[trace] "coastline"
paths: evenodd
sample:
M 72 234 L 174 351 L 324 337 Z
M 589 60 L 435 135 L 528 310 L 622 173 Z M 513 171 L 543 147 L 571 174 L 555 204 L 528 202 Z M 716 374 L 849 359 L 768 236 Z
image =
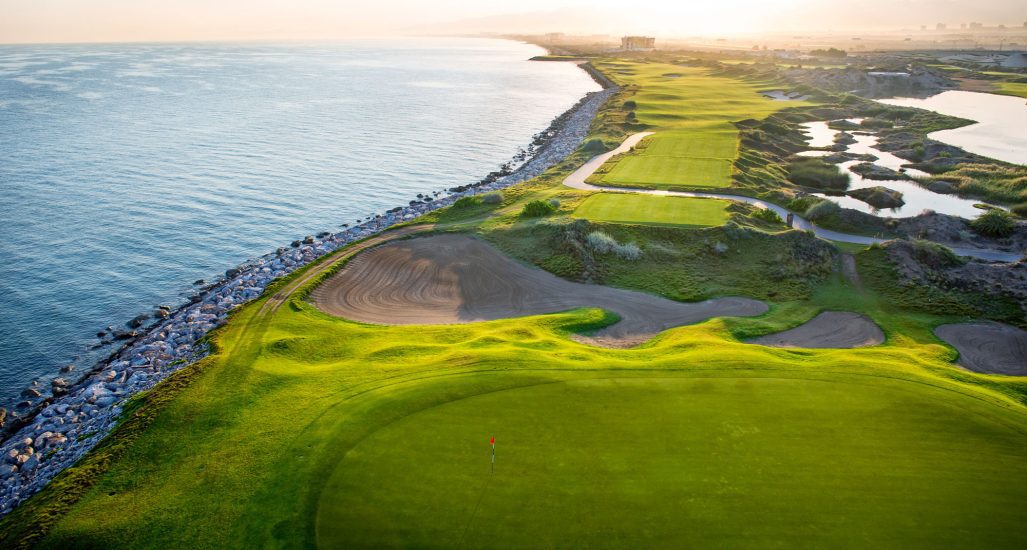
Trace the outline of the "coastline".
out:
M 340 231 L 309 236 L 230 269 L 212 283 L 206 285 L 176 309 L 160 309 L 165 313 L 148 326 L 121 332 L 123 344 L 72 383 L 52 384 L 56 395 L 45 396 L 36 390 L 36 400 L 24 415 L 8 419 L 0 434 L 0 514 L 1 518 L 98 444 L 117 424 L 125 401 L 152 388 L 174 373 L 208 354 L 209 350 L 203 339 L 208 332 L 226 323 L 231 311 L 261 296 L 270 284 L 334 251 L 451 204 L 462 197 L 504 189 L 540 175 L 573 153 L 584 140 L 597 111 L 618 88 L 586 63 L 576 64 L 603 88 L 587 94 L 538 133 L 525 150 L 480 181 L 409 201 L 409 205 L 396 207 Z M 147 317 L 139 316 L 132 323 Z

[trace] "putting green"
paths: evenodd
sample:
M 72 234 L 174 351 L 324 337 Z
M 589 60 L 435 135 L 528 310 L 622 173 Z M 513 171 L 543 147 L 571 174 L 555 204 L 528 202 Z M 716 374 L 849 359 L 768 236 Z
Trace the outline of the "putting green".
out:
M 725 200 L 697 198 L 657 196 L 623 193 L 597 193 L 586 199 L 574 212 L 575 217 L 604 222 L 666 226 L 705 227 L 723 225 L 728 219 L 729 215 L 726 209 L 731 203 Z
M 787 378 L 688 378 L 663 375 L 659 378 L 577 379 L 481 393 L 414 412 L 369 435 L 344 454 L 322 491 L 317 516 L 317 542 L 320 547 L 641 547 L 940 547 L 1010 547 L 1025 543 L 1021 509 L 1027 493 L 1027 472 L 1021 464 L 1027 448 L 1023 424 L 1010 423 L 1004 412 L 971 397 L 924 384 L 882 378 L 838 375 L 822 380 Z M 488 437 L 497 437 L 496 473 L 490 475 Z

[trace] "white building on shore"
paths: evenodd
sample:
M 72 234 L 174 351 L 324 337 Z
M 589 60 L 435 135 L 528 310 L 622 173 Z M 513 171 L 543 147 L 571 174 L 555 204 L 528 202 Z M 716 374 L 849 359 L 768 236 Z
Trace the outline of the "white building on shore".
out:
M 635 36 L 625 36 L 621 38 L 621 49 L 625 51 L 650 51 L 655 49 L 655 37 Z

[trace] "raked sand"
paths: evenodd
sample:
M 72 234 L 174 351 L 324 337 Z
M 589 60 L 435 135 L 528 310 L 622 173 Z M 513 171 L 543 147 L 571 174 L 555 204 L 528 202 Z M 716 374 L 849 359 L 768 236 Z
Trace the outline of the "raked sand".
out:
M 958 363 L 967 369 L 975 372 L 1021 376 L 1027 376 L 1027 331 L 1001 323 L 980 321 L 982 322 L 941 325 L 935 331 L 936 335 L 957 349 L 960 354 Z
M 617 313 L 622 320 L 597 332 L 595 342 L 613 346 L 642 341 L 668 328 L 695 323 L 719 316 L 754 316 L 767 312 L 768 306 L 761 301 L 736 297 L 720 298 L 694 303 L 683 303 L 639 292 L 566 281 L 545 271 L 518 263 L 482 241 L 462 235 L 439 235 L 392 243 L 361 254 L 345 268 L 314 291 L 310 298 L 318 308 L 330 314 L 363 322 L 392 325 L 465 323 L 558 312 L 583 307 L 598 307 Z
M 749 343 L 774 347 L 795 348 L 852 348 L 878 345 L 884 342 L 884 334 L 876 324 L 864 315 L 851 312 L 828 311 L 819 314 L 809 321 L 795 328 L 778 333 L 763 336 L 750 341 Z

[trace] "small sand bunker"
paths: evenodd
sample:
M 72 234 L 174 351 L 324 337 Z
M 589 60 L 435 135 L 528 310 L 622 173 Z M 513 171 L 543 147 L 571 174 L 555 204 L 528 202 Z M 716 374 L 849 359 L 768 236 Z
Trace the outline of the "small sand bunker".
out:
M 809 99 L 809 95 L 803 95 L 797 92 L 787 92 L 779 90 L 770 91 L 760 92 L 767 98 L 777 101 L 785 101 L 804 100 Z
M 976 322 L 972 323 L 941 325 L 934 331 L 937 336 L 957 349 L 960 355 L 958 364 L 974 372 L 1020 376 L 1027 376 L 1027 331 L 1011 326 L 995 322 Z
M 695 323 L 717 316 L 752 316 L 764 313 L 768 308 L 763 302 L 742 298 L 720 298 L 697 303 L 682 303 L 643 293 L 566 281 L 544 271 L 517 263 L 482 241 L 462 235 L 440 235 L 395 242 L 360 254 L 336 275 L 312 292 L 311 299 L 316 306 L 326 313 L 358 321 L 382 324 L 453 324 L 558 312 L 580 307 L 599 307 L 616 313 L 622 318 L 619 322 L 598 332 L 594 343 L 613 346 L 640 342 L 670 327 Z
M 824 311 L 804 324 L 790 330 L 768 335 L 749 341 L 749 343 L 773 347 L 820 348 L 850 348 L 871 346 L 883 343 L 884 335 L 881 329 L 866 316 L 851 312 Z

